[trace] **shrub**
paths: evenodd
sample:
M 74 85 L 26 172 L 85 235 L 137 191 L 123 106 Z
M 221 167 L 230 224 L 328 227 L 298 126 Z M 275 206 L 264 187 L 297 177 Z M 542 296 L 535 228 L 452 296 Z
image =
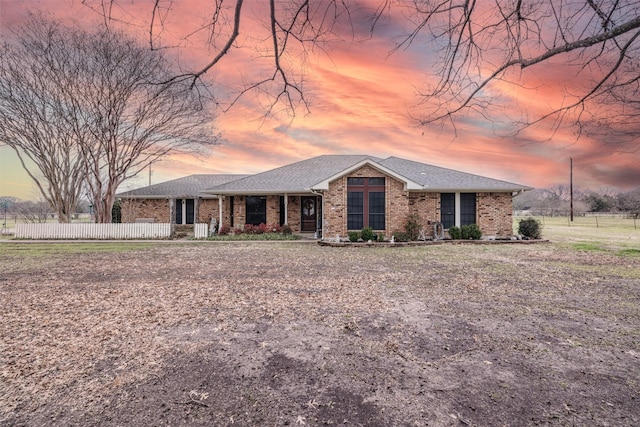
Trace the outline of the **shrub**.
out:
M 449 228 L 449 235 L 451 238 L 452 239 L 456 240 L 461 239 L 462 236 L 460 227 L 455 226 L 453 226 Z
M 379 242 L 383 242 L 385 241 L 385 237 L 384 233 L 379 233 L 377 236 L 377 241 Z
M 407 242 L 409 241 L 409 237 L 408 233 L 402 231 L 398 231 L 393 233 L 394 239 L 397 242 Z
M 282 226 L 277 223 L 275 223 L 268 226 L 268 232 L 275 233 L 282 233 Z
M 234 235 L 238 235 L 243 234 L 244 230 L 240 228 L 236 228 L 238 227 L 234 228 L 233 233 Z
M 408 240 L 417 240 L 419 236 L 421 228 L 419 215 L 414 214 L 410 214 L 407 218 L 405 222 L 405 232 L 407 236 Z
M 364 228 L 363 228 L 360 234 L 361 238 L 365 241 L 370 241 L 368 240 L 375 241 L 377 237 L 377 236 L 370 227 L 366 227 Z
M 482 233 L 480 229 L 477 224 L 469 224 L 461 227 L 461 238 L 465 240 L 478 240 L 482 238 Z
M 230 231 L 230 229 L 228 226 L 224 226 L 224 225 L 220 227 L 217 234 L 220 235 L 228 235 Z
M 289 236 L 293 234 L 292 228 L 288 225 L 283 225 L 280 230 L 280 233 L 285 236 Z
M 361 236 L 360 232 L 356 231 L 349 231 L 348 234 L 349 240 L 352 242 L 357 242 L 361 237 Z
M 540 239 L 542 234 L 541 233 L 542 227 L 541 223 L 537 220 L 531 217 L 527 218 L 519 221 L 518 234 L 531 239 Z

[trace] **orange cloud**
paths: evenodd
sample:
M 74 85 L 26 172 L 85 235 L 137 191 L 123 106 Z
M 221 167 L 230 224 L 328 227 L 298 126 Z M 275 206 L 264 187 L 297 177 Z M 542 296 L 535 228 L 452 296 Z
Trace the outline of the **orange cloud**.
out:
M 321 51 L 293 51 L 286 63 L 295 78 L 302 79 L 311 108 L 310 115 L 299 109 L 296 116 L 279 115 L 263 118 L 265 98 L 254 92 L 247 94 L 228 112 L 219 111 L 217 123 L 224 139 L 204 157 L 175 156 L 152 167 L 152 183 L 193 173 L 254 173 L 321 154 L 342 153 L 361 153 L 384 157 L 392 155 L 529 185 L 542 187 L 568 182 L 568 158 L 572 157 L 581 186 L 595 188 L 604 185 L 628 189 L 640 184 L 638 173 L 639 153 L 623 155 L 603 149 L 602 141 L 584 137 L 577 141 L 571 132 L 557 131 L 548 142 L 549 130 L 547 124 L 523 131 L 517 141 L 496 137 L 494 131 L 501 133 L 500 124 L 471 115 L 461 117 L 456 130 L 434 126 L 417 127 L 411 117 L 421 112 L 416 92 L 429 82 L 427 60 L 432 58 L 427 45 L 415 45 L 410 49 L 388 56 L 394 45 L 390 38 L 400 18 L 392 15 L 380 35 L 368 35 L 368 24 L 356 16 L 354 28 L 337 27 L 334 40 L 327 48 L 326 54 Z M 222 37 L 212 47 L 206 30 L 193 32 L 206 24 L 211 15 L 212 2 L 192 1 L 170 2 L 172 9 L 161 12 L 164 25 L 154 42 L 177 48 L 166 50 L 184 65 L 196 69 L 205 65 L 220 47 Z M 499 114 L 517 119 L 523 106 L 530 115 L 538 115 L 550 106 L 563 104 L 563 87 L 575 71 L 556 63 L 554 67 L 536 66 L 521 86 L 496 82 L 486 92 L 498 101 Z M 247 83 L 264 77 L 264 71 L 272 69 L 272 60 L 259 54 L 269 46 L 267 39 L 242 35 L 236 44 L 245 50 L 235 49 L 205 77 L 213 79 L 213 91 L 223 104 Z M 82 22 L 95 21 L 98 15 L 78 1 L 27 2 L 12 0 L 0 0 L 3 26 L 21 20 L 20 7 L 34 3 L 61 16 Z M 151 4 L 145 2 L 126 2 L 115 13 L 118 18 L 128 23 L 122 27 L 147 43 Z M 246 1 L 248 15 L 243 16 L 242 27 L 252 34 L 267 34 L 262 22 L 266 2 Z M 128 185 L 147 185 L 148 177 L 142 176 Z M 3 171 L 11 161 L 1 156 Z M 101 2 L 88 2 L 96 6 Z

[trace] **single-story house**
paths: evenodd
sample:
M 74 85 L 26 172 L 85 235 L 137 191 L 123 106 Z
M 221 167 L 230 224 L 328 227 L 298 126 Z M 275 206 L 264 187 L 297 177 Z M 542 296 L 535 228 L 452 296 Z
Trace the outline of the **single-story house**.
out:
M 532 188 L 527 186 L 444 168 L 396 157 L 380 158 L 364 155 L 323 155 L 252 175 L 195 175 L 118 194 L 121 201 L 123 222 L 133 222 L 142 218 L 151 218 L 158 222 L 189 223 L 215 221 L 218 225 L 230 228 L 243 228 L 245 224 L 286 224 L 296 233 L 315 233 L 329 237 L 346 236 L 347 232 L 368 227 L 389 237 L 396 231 L 403 231 L 407 216 L 416 214 L 426 227 L 428 223 L 440 222 L 445 229 L 455 225 L 477 224 L 485 236 L 507 237 L 512 235 L 512 196 Z

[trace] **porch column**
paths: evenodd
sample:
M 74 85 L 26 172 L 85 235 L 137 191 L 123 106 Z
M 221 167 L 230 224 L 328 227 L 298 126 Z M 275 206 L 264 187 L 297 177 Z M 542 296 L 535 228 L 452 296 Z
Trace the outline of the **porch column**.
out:
M 455 208 L 454 210 L 455 214 L 455 226 L 460 227 L 461 225 L 461 211 L 460 213 L 461 205 L 461 199 L 460 192 L 456 192 L 455 195 L 455 200 L 454 204 Z
M 223 224 L 223 206 L 224 198 L 222 195 L 218 195 L 219 214 L 218 227 L 218 229 L 219 231 Z
M 170 231 L 171 235 L 173 235 L 175 231 L 176 205 L 176 200 L 175 198 L 171 198 L 170 200 L 169 198 L 169 215 Z
M 288 225 L 288 195 L 286 192 L 284 195 L 284 216 L 285 218 L 284 225 Z

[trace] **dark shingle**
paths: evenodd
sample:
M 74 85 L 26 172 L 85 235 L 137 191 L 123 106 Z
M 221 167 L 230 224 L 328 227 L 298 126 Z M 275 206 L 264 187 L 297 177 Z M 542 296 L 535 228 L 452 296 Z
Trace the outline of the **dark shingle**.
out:
M 199 196 L 206 196 L 211 194 L 202 193 L 203 190 L 233 181 L 247 177 L 250 175 L 232 174 L 197 174 L 168 181 L 117 194 L 117 197 L 126 198 L 191 198 Z

